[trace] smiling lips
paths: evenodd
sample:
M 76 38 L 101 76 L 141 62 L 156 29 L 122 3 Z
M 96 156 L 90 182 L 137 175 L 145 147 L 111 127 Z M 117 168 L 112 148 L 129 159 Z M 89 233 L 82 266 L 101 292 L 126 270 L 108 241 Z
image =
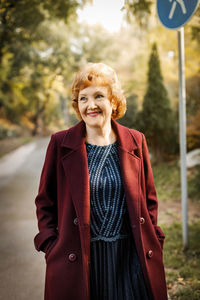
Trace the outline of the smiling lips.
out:
M 92 112 L 88 113 L 89 116 L 94 117 L 98 116 L 100 112 Z

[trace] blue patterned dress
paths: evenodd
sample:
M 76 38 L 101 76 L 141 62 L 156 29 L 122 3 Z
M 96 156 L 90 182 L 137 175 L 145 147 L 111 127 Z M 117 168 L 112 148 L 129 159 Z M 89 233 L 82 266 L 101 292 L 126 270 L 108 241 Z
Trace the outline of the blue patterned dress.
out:
M 90 300 L 149 300 L 146 289 L 142 272 L 133 240 L 130 223 L 121 176 L 117 142 L 104 146 L 93 145 L 86 142 L 90 182 L 90 213 L 91 229 L 90 280 L 90 291 L 91 295 Z

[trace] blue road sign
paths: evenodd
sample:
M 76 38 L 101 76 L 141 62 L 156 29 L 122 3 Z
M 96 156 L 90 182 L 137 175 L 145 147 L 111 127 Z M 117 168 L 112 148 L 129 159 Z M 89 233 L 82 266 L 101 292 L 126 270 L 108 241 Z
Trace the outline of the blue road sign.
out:
M 160 20 L 163 25 L 169 29 L 177 29 L 186 24 L 192 16 L 197 8 L 199 3 L 199 0 L 157 0 L 157 12 Z

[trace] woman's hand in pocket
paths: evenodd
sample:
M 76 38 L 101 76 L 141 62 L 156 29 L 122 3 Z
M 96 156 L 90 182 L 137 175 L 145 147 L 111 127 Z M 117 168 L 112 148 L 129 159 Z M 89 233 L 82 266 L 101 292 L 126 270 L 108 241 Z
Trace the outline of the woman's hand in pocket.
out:
M 43 248 L 42 246 L 42 251 L 45 252 L 46 255 L 52 247 L 53 247 L 56 242 L 57 238 L 53 237 L 51 237 L 47 239 L 44 243 Z

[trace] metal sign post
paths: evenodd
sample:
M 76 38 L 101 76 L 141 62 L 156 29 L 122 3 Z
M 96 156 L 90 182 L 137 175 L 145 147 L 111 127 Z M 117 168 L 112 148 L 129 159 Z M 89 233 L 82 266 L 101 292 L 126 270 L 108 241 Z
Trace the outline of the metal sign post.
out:
M 185 75 L 185 69 L 184 46 L 184 27 L 181 27 L 178 31 L 178 38 L 179 60 L 179 116 L 180 138 L 180 143 L 181 165 L 181 183 L 182 205 L 182 224 L 183 244 L 184 248 L 188 247 L 188 214 L 187 191 L 187 177 L 186 154 L 186 98 Z
M 188 248 L 188 215 L 187 192 L 187 177 L 186 154 L 186 99 L 185 76 L 184 47 L 184 26 L 189 20 L 197 9 L 200 0 L 157 0 L 157 13 L 160 20 L 163 26 L 169 29 L 179 29 L 178 32 L 179 68 L 179 116 L 180 138 L 180 144 L 181 166 L 181 184 L 182 206 L 182 224 L 183 244 L 184 248 Z

